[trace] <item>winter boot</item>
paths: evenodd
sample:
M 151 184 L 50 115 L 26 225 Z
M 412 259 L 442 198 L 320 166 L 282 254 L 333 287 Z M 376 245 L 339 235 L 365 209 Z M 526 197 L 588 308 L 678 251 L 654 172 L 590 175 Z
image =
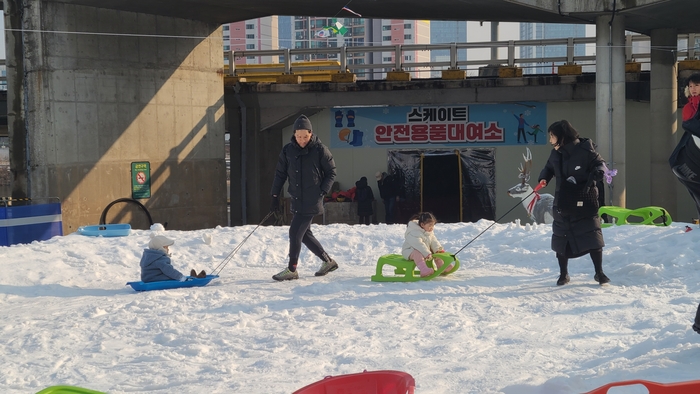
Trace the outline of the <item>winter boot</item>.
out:
M 570 282 L 570 276 L 567 274 L 562 274 L 557 281 L 557 286 L 561 286 L 566 284 Z
M 323 262 L 320 268 L 315 274 L 315 276 L 325 276 L 329 272 L 334 271 L 338 269 L 338 265 L 336 261 L 329 256 L 324 252 L 322 256 Z
M 439 258 L 434 258 L 434 262 L 436 267 L 436 270 L 438 270 L 445 264 L 443 260 Z M 441 274 L 441 275 L 445 275 L 451 272 L 454 267 L 454 263 L 453 263 L 445 269 Z
M 273 279 L 277 281 L 281 281 L 298 279 L 299 278 L 298 273 L 297 271 L 292 271 L 288 268 L 286 268 L 286 269 L 277 274 L 272 276 Z
M 421 261 L 416 260 L 415 263 L 420 272 L 420 276 L 422 277 L 426 277 L 431 275 L 435 272 L 433 268 L 429 268 L 425 262 L 424 260 L 419 260 Z
M 605 284 L 610 282 L 610 280 L 602 271 L 600 272 L 595 274 L 594 279 L 595 280 L 601 285 Z
M 190 274 L 191 277 L 197 277 L 197 273 L 196 273 L 195 269 L 191 269 Z
M 195 276 L 198 278 L 206 278 L 206 276 L 207 276 L 205 271 L 203 270 L 197 275 Z

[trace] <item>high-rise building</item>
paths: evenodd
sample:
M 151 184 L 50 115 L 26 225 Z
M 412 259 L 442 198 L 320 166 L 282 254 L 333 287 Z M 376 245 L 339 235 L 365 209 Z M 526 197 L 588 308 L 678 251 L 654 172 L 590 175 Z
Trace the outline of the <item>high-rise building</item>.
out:
M 251 64 L 274 63 L 278 63 L 278 58 L 270 56 L 250 56 L 243 58 L 235 56 L 235 52 L 239 51 L 254 50 L 271 50 L 279 48 L 278 22 L 278 16 L 270 16 L 261 18 L 225 24 L 222 26 L 223 30 L 223 48 L 225 52 L 234 50 L 235 64 Z
M 278 16 L 278 25 L 279 47 L 281 49 L 289 49 L 293 48 L 292 33 L 292 27 L 293 17 L 289 16 Z
M 520 23 L 520 40 L 565 38 L 572 37 L 586 37 L 586 25 L 576 24 L 527 23 Z M 567 55 L 567 49 L 565 45 L 559 46 L 550 46 L 534 46 L 521 48 L 520 57 L 523 58 L 564 57 Z M 556 73 L 556 66 L 563 64 L 565 62 L 550 62 L 546 63 L 528 63 L 522 64 L 524 74 L 549 74 Z M 585 44 L 577 44 L 574 48 L 574 56 L 584 56 L 586 52 Z
M 467 42 L 467 21 L 430 21 L 430 44 L 455 43 L 462 43 Z M 436 50 L 431 52 L 431 62 L 450 62 L 450 50 Z M 465 61 L 467 58 L 467 51 L 458 51 L 457 56 L 457 61 Z M 432 77 L 440 77 L 440 70 L 432 71 Z
M 424 20 L 380 19 L 382 20 L 372 20 L 374 34 L 373 43 L 384 46 L 391 45 L 418 44 L 430 44 L 431 36 L 431 22 Z M 430 51 L 403 51 L 403 57 L 402 61 L 414 63 L 428 63 L 430 60 Z M 397 64 L 394 56 L 395 52 L 381 52 L 381 62 L 374 60 L 374 64 L 380 63 L 389 65 L 387 69 L 394 69 L 389 66 Z M 412 77 L 420 77 L 424 78 L 429 77 L 430 67 L 424 67 L 422 68 L 414 68 L 412 71 Z M 386 73 L 382 73 L 378 77 L 383 80 L 386 76 Z

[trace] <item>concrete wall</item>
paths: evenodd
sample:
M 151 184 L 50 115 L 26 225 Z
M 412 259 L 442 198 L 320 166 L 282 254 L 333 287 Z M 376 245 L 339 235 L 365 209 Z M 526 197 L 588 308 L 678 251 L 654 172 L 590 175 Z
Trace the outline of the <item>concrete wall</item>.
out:
M 79 225 L 96 224 L 105 206 L 115 199 L 131 197 L 131 162 L 151 161 L 151 198 L 140 200 L 149 210 L 155 222 L 168 223 L 168 228 L 186 230 L 226 225 L 226 180 L 224 156 L 224 130 L 222 34 L 218 25 L 188 20 L 42 1 L 37 1 L 25 6 L 22 26 L 9 26 L 43 33 L 25 32 L 22 52 L 26 81 L 10 81 L 10 85 L 26 84 L 24 113 L 28 139 L 26 157 L 30 164 L 27 174 L 27 194 L 34 198 L 54 196 L 62 200 L 64 233 L 72 233 Z M 138 226 L 146 225 L 144 215 L 121 203 L 110 209 L 107 222 L 129 222 Z M 62 32 L 88 32 L 72 34 Z

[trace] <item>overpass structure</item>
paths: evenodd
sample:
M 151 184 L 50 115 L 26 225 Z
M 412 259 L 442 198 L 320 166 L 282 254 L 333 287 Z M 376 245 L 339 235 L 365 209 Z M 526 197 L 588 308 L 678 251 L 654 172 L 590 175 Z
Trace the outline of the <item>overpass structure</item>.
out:
M 79 225 L 96 223 L 104 206 L 119 198 L 136 194 L 133 164 L 150 164 L 148 208 L 155 218 L 164 217 L 174 229 L 194 229 L 226 224 L 224 137 L 225 129 L 249 137 L 240 149 L 252 151 L 271 141 L 246 125 L 260 124 L 260 112 L 246 111 L 227 126 L 225 107 L 241 111 L 242 105 L 226 105 L 220 24 L 270 15 L 300 15 L 339 16 L 346 1 L 226 0 L 175 0 L 164 2 L 156 0 L 4 0 L 8 81 L 8 132 L 11 142 L 12 196 L 16 198 L 53 196 L 62 199 L 65 234 L 76 230 Z M 645 34 L 651 37 L 650 112 L 651 145 L 657 148 L 651 154 L 650 178 L 653 204 L 676 210 L 675 183 L 665 162 L 676 141 L 677 78 L 676 57 L 678 33 L 697 33 L 700 28 L 692 11 L 696 0 L 579 1 L 533 0 L 394 1 L 354 0 L 351 7 L 365 18 L 387 18 L 570 23 L 596 24 L 595 114 L 598 146 L 618 169 L 613 201 L 624 206 L 626 199 L 625 29 Z M 258 206 L 259 197 L 268 195 L 263 187 L 247 189 L 242 210 L 242 223 L 259 221 L 266 204 Z M 267 175 L 258 158 L 250 157 L 240 176 L 243 180 Z M 283 106 L 282 119 L 303 109 L 292 105 Z M 245 91 L 239 85 L 229 97 L 237 103 Z

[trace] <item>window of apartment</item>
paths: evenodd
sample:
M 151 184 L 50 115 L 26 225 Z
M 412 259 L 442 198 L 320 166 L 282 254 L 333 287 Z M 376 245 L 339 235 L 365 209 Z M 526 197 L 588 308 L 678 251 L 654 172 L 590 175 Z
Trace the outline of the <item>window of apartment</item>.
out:
M 365 28 L 363 27 L 356 27 L 352 29 L 352 35 L 355 36 L 364 35 L 365 31 Z
M 296 40 L 301 40 L 306 38 L 306 35 L 304 31 L 297 31 L 296 33 L 295 31 L 295 36 Z
M 412 27 L 413 26 L 409 23 L 405 24 L 404 23 L 404 28 L 407 29 L 411 29 Z
M 409 40 L 412 39 L 412 35 L 410 34 L 405 34 L 404 36 L 404 40 L 405 39 Z
M 255 29 L 255 25 L 253 24 L 246 24 L 245 27 L 248 31 L 249 30 Z
M 228 35 L 223 35 L 223 40 L 226 41 L 230 40 L 230 36 L 227 34 Z
M 230 30 L 230 26 L 228 25 L 223 25 L 223 31 L 228 31 Z
M 255 44 L 246 44 L 246 49 L 252 50 L 255 49 Z
M 253 34 L 246 34 L 246 38 L 249 39 L 254 39 L 255 37 L 255 35 Z
M 255 56 L 247 56 L 247 60 L 255 60 Z
M 230 51 L 230 45 L 224 45 L 224 51 Z
M 364 38 L 354 38 L 353 41 L 353 45 L 356 46 L 363 46 L 365 41 L 364 42 Z
M 412 61 L 412 57 L 413 56 L 408 55 L 404 56 L 404 61 Z
M 392 62 L 392 57 L 383 57 L 382 60 L 384 62 Z
M 307 25 L 305 20 L 300 20 L 302 21 L 295 21 L 295 25 L 294 26 L 295 30 L 299 30 L 306 29 L 306 27 Z
M 391 36 L 383 36 L 382 39 L 382 41 L 391 41 Z
M 383 27 L 382 25 L 382 30 L 385 31 L 389 31 L 391 30 L 391 26 L 389 25 L 384 25 Z

